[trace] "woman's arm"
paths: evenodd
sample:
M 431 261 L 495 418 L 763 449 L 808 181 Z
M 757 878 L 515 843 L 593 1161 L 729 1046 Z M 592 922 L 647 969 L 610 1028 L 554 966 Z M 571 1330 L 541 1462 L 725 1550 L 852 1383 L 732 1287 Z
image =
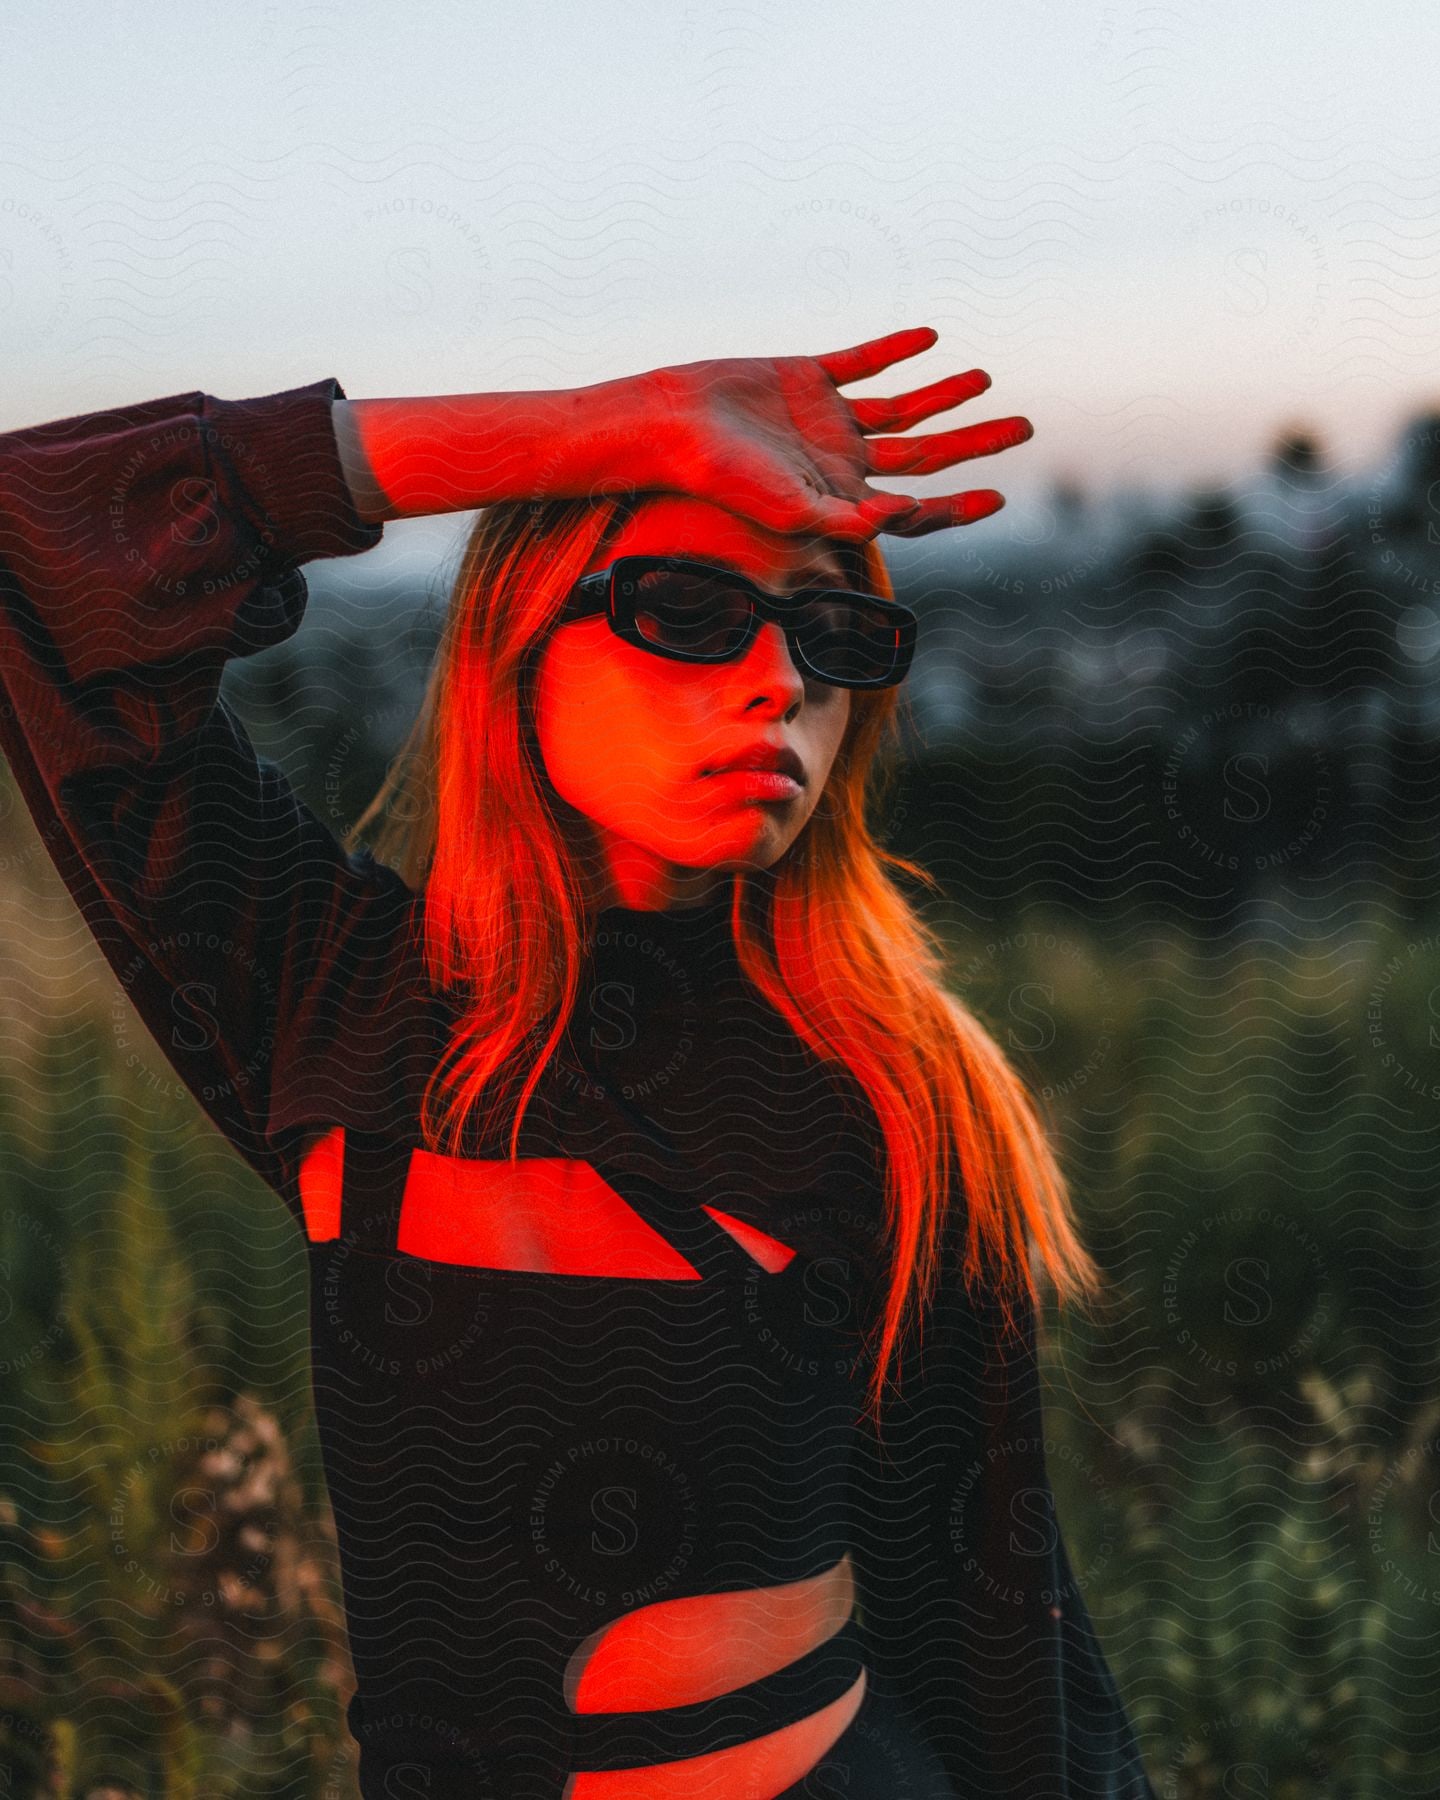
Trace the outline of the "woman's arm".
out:
M 990 377 L 975 369 L 892 399 L 847 399 L 838 389 L 932 346 L 937 334 L 921 327 L 820 357 L 721 359 L 678 365 L 574 390 L 337 401 L 333 412 L 339 454 L 359 516 L 370 522 L 480 507 L 497 502 L 667 490 L 710 500 L 774 530 L 867 538 L 882 529 L 909 536 L 975 521 L 1004 503 L 993 489 L 972 490 L 919 502 L 872 488 L 871 476 L 930 472 L 1022 442 L 1032 434 L 1028 420 L 1015 417 L 916 438 L 874 435 L 907 428 L 985 391 Z
M 380 539 L 380 527 L 357 519 L 336 455 L 330 412 L 338 386 L 328 381 L 263 399 L 230 403 L 192 392 L 0 435 L 0 747 L 60 878 L 163 1055 L 224 1134 L 270 1185 L 283 1193 L 283 1170 L 266 1139 L 273 1055 L 319 959 L 381 944 L 405 901 L 403 883 L 365 857 L 347 857 L 273 764 L 262 762 L 218 690 L 225 662 L 282 642 L 297 630 L 307 598 L 301 563 L 360 552 Z

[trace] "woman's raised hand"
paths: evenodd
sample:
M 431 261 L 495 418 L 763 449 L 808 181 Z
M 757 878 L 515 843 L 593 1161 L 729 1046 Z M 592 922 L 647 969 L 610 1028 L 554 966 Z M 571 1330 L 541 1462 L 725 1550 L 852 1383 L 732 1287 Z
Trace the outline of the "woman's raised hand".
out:
M 817 357 L 715 359 L 671 366 L 574 390 L 335 401 L 332 412 L 342 466 L 361 517 L 375 521 L 480 507 L 497 502 L 669 491 L 710 501 L 773 531 L 855 540 L 884 531 L 909 537 L 976 521 L 1005 504 L 994 488 L 964 490 L 922 501 L 872 488 L 871 477 L 930 473 L 1022 443 L 1033 434 L 1029 421 L 1019 416 L 915 437 L 894 435 L 985 392 L 990 377 L 978 368 L 891 398 L 849 399 L 838 390 L 932 347 L 938 334 L 921 326 Z
M 919 502 L 870 487 L 870 477 L 929 473 L 1019 444 L 1034 435 L 1029 420 L 1017 416 L 916 437 L 890 436 L 985 392 L 990 377 L 978 368 L 891 398 L 846 398 L 838 389 L 934 346 L 938 333 L 921 326 L 817 357 L 718 359 L 658 369 L 640 377 L 641 429 L 630 443 L 613 446 L 611 467 L 597 478 L 592 491 L 664 490 L 707 499 L 773 530 L 857 539 L 882 531 L 909 537 L 973 522 L 998 510 L 1005 502 L 995 489 L 969 489 Z M 606 384 L 621 409 L 634 399 L 624 382 Z

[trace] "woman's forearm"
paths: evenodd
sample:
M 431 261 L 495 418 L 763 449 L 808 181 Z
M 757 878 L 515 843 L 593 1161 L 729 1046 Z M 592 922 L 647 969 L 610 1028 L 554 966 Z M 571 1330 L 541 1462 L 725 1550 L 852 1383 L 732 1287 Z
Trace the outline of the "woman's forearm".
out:
M 339 456 L 360 520 L 366 523 L 471 509 L 498 502 L 664 491 L 715 503 L 772 531 L 867 539 L 882 530 L 912 537 L 977 521 L 1004 503 L 995 489 L 973 489 L 920 501 L 871 487 L 873 475 L 927 474 L 1022 442 L 1033 433 L 1028 419 L 1014 417 L 919 437 L 889 436 L 986 391 L 989 375 L 975 369 L 892 398 L 849 401 L 837 390 L 931 347 L 937 334 L 922 326 L 819 357 L 729 358 L 674 365 L 585 387 L 547 391 L 334 401 L 332 419 Z
M 449 512 L 544 495 L 584 497 L 603 475 L 602 451 L 619 433 L 635 429 L 623 389 L 633 383 L 606 383 L 570 390 L 335 401 L 332 413 L 339 456 L 360 517 L 370 523 Z

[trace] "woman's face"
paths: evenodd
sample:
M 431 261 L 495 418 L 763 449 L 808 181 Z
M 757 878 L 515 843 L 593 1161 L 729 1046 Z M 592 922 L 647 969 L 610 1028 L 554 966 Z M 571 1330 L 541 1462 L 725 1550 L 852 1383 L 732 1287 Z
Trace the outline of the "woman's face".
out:
M 770 868 L 794 842 L 820 800 L 849 717 L 850 691 L 809 679 L 797 669 L 780 626 L 766 620 L 740 660 L 698 666 L 654 655 L 617 638 L 602 615 L 567 622 L 554 631 L 539 660 L 535 723 L 547 771 L 558 794 L 591 821 L 605 856 L 609 903 L 647 910 L 699 903 L 730 870 Z M 832 543 L 772 533 L 705 501 L 659 495 L 641 502 L 617 534 L 590 561 L 587 574 L 624 555 L 663 554 L 728 565 L 773 592 L 824 582 L 849 586 Z M 792 750 L 800 760 L 804 784 L 793 798 L 767 799 L 746 791 L 744 779 L 706 772 L 758 743 Z

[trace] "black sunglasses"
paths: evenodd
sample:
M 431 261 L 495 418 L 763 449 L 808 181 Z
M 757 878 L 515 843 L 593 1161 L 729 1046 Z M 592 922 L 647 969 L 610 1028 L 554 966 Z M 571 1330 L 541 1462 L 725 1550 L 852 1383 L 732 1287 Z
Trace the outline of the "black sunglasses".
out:
M 917 616 L 904 606 L 868 594 L 813 586 L 788 595 L 774 595 L 730 569 L 671 557 L 628 556 L 578 581 L 556 623 L 603 613 L 619 638 L 659 656 L 692 663 L 723 663 L 741 656 L 753 641 L 763 619 L 781 624 L 797 664 L 806 674 L 828 684 L 857 689 L 885 688 L 903 681 L 912 661 L 917 635 Z

